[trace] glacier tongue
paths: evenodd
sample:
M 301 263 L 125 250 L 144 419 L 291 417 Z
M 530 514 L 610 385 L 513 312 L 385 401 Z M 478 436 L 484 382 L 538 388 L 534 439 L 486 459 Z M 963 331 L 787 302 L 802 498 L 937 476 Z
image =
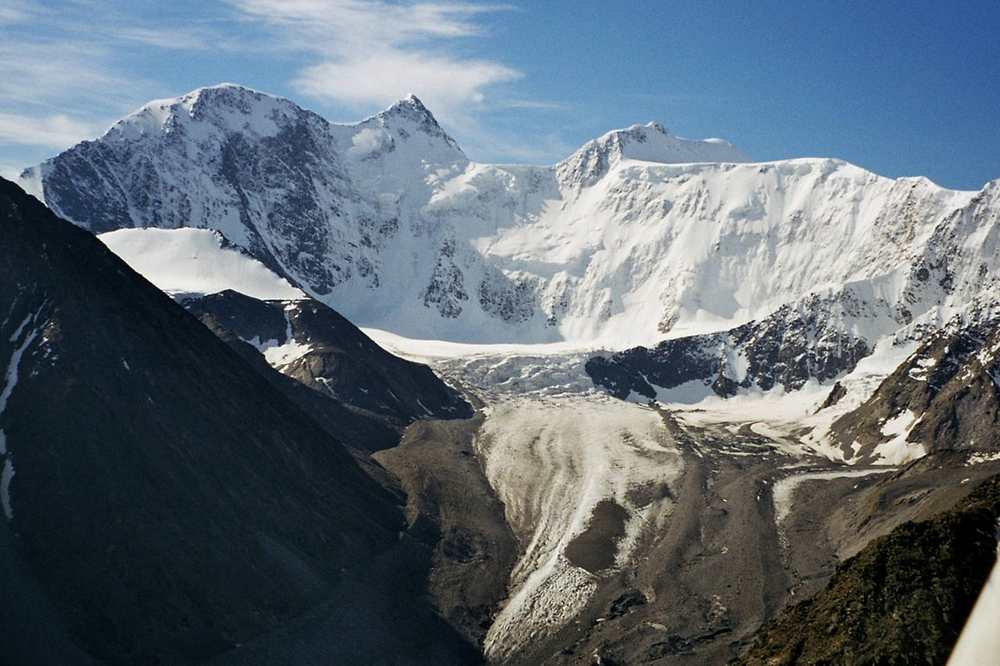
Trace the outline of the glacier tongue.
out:
M 636 499 L 645 490 L 669 487 L 684 470 L 680 454 L 671 443 L 656 413 L 630 404 L 594 397 L 543 402 L 530 399 L 508 400 L 488 409 L 486 422 L 477 438 L 476 449 L 485 462 L 485 473 L 505 507 L 509 523 L 526 547 L 510 579 L 511 595 L 486 636 L 485 651 L 490 660 L 501 661 L 570 621 L 588 602 L 598 587 L 600 571 L 629 562 L 643 529 L 664 522 L 672 504 L 669 490 L 659 492 L 657 500 L 647 502 Z M 587 554 L 596 558 L 594 552 L 605 548 L 604 561 L 573 561 L 573 542 L 602 519 L 602 514 L 619 513 L 617 538 L 589 539 Z

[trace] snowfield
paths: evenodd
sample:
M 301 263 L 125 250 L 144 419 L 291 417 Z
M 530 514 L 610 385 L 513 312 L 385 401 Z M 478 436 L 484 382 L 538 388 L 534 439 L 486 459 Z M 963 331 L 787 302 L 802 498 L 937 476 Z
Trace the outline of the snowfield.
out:
M 222 236 L 213 230 L 188 228 L 170 229 L 124 229 L 101 234 L 97 237 L 110 249 L 144 277 L 163 291 L 175 296 L 209 294 L 229 289 L 260 299 L 288 299 L 303 298 L 305 294 L 256 260 L 234 247 L 226 247 Z

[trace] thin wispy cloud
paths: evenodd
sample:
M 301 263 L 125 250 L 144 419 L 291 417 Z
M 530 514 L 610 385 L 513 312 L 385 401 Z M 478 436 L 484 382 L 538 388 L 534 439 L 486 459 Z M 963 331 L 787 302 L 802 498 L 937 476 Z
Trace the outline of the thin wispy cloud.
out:
M 413 91 L 443 119 L 458 122 L 472 107 L 483 102 L 490 86 L 517 80 L 523 76 L 518 70 L 496 61 L 468 57 L 448 49 L 456 40 L 484 35 L 485 30 L 478 20 L 485 14 L 510 9 L 505 6 L 464 3 L 412 3 L 392 4 L 380 1 L 344 0 L 231 0 L 234 7 L 267 25 L 292 49 L 297 50 L 316 60 L 301 69 L 292 84 L 304 95 L 357 108 L 388 104 Z
M 58 5 L 12 0 L 0 12 L 0 139 L 9 155 L 17 152 L 26 155 L 50 154 L 98 134 L 116 119 L 159 92 L 157 83 L 129 68 L 129 60 L 146 47 L 155 46 L 189 51 L 207 48 L 212 41 L 207 31 L 200 28 L 153 28 L 125 13 L 128 9 L 119 4 L 93 0 L 80 0 Z M 31 151 L 15 151 L 13 147 L 34 147 Z M 103 29 L 94 30 L 98 20 Z
M 15 7 L 0 7 L 0 27 L 9 24 L 17 23 L 25 21 L 29 19 L 29 14 L 26 12 Z
M 515 80 L 521 76 L 519 72 L 488 61 L 460 60 L 419 53 L 390 52 L 342 62 L 325 62 L 305 69 L 294 83 L 303 93 L 357 106 L 372 103 L 382 104 L 399 99 L 410 93 L 416 93 L 442 117 L 452 116 L 457 105 L 482 102 L 484 96 L 482 89 L 491 84 Z
M 106 48 L 92 43 L 74 43 L 41 41 L 35 43 L 13 40 L 0 45 L 0 69 L 4 74 L 0 79 L 0 99 L 59 107 L 62 101 L 71 99 L 78 105 L 80 101 L 102 99 L 130 84 L 109 65 L 110 54 Z
M 377 48 L 388 46 L 398 47 L 430 41 L 483 34 L 484 29 L 474 21 L 480 15 L 505 9 L 503 6 L 462 3 L 424 3 L 392 4 L 378 0 L 229 0 L 231 4 L 247 14 L 275 24 L 291 26 L 310 47 L 321 52 L 347 55 L 358 47 Z
M 188 29 L 166 29 L 162 27 L 153 28 L 129 27 L 117 32 L 115 36 L 118 40 L 160 48 L 189 51 L 194 50 L 202 51 L 218 47 L 215 43 L 215 36 L 211 31 Z
M 100 126 L 92 123 L 75 120 L 64 114 L 56 114 L 45 117 L 40 117 L 0 112 L 0 144 L 8 143 L 22 145 L 39 145 L 57 149 L 73 144 L 89 137 L 100 131 Z
M 510 100 L 502 103 L 502 108 L 513 109 L 538 110 L 543 111 L 566 111 L 568 107 L 564 104 L 556 102 L 546 102 L 526 100 Z
M 0 28 L 10 25 L 29 21 L 36 16 L 47 11 L 47 10 L 36 3 L 29 0 L 5 0 L 3 6 L 0 6 Z

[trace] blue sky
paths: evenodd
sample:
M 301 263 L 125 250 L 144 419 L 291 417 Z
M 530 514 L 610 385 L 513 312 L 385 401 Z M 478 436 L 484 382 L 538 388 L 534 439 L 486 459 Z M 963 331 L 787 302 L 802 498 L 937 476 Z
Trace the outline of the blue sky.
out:
M 489 162 L 553 163 L 610 129 L 653 120 L 686 138 L 722 137 L 758 160 L 813 156 L 839 157 L 886 176 L 923 175 L 948 188 L 977 189 L 1000 173 L 1000 1 L 768 2 L 598 2 L 589 0 L 533 2 L 404 2 L 357 0 L 232 0 L 222 1 L 2 0 L 0 7 L 0 172 L 8 176 L 85 138 L 97 136 L 116 119 L 152 99 L 177 96 L 198 87 L 228 81 L 284 96 L 334 121 L 357 121 L 411 92 L 419 96 L 473 159 Z

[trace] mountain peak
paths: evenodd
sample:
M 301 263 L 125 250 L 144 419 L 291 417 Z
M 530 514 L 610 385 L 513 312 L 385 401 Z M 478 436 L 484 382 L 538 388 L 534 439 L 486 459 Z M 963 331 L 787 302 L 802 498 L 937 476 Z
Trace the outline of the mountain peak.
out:
M 432 114 L 416 95 L 409 93 L 403 98 L 392 104 L 383 114 L 397 114 L 401 113 L 414 114 L 418 114 L 424 117 L 429 117 L 432 121 L 434 119 Z
M 293 104 L 288 100 L 234 83 L 223 82 L 215 85 L 201 87 L 176 97 L 154 100 L 147 103 L 135 112 L 122 119 L 123 121 L 141 114 L 166 110 L 178 111 L 181 107 L 192 114 L 196 106 L 207 104 L 212 105 L 224 104 L 244 106 L 253 102 L 265 99 Z
M 279 130 L 280 118 L 294 118 L 308 113 L 289 100 L 233 83 L 222 83 L 199 88 L 177 97 L 151 101 L 111 126 L 104 136 L 110 139 L 134 140 L 143 135 L 167 134 L 183 131 L 183 126 L 193 121 L 204 122 L 226 130 L 250 131 L 260 135 L 272 135 Z
M 730 144 L 719 139 L 692 140 L 675 137 L 664 126 L 654 122 L 643 125 L 637 124 L 626 128 L 613 130 L 585 144 L 571 156 L 557 165 L 558 176 L 565 182 L 574 182 L 582 186 L 592 185 L 605 175 L 609 169 L 623 160 L 633 160 L 663 164 L 727 162 L 752 162 L 750 158 Z
M 402 99 L 394 103 L 387 109 L 376 116 L 383 124 L 395 126 L 399 126 L 408 132 L 407 126 L 430 136 L 442 138 L 452 147 L 460 151 L 458 144 L 441 127 L 432 113 L 421 101 L 417 96 L 411 93 Z
M 652 121 L 642 125 L 637 124 L 623 129 L 612 130 L 594 141 L 606 151 L 616 152 L 623 158 L 665 163 L 702 162 L 751 162 L 750 158 L 731 144 L 721 139 L 715 138 L 700 140 L 685 139 L 674 135 L 662 125 Z
M 435 128 L 439 131 L 443 131 L 430 110 L 414 94 L 410 93 L 405 97 L 391 105 L 388 109 L 377 115 L 384 120 L 405 120 L 416 124 L 424 128 Z
M 672 136 L 668 129 L 662 125 L 654 121 L 649 121 L 644 127 L 664 135 Z

